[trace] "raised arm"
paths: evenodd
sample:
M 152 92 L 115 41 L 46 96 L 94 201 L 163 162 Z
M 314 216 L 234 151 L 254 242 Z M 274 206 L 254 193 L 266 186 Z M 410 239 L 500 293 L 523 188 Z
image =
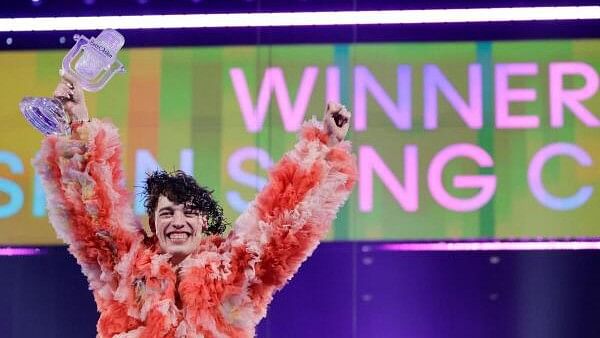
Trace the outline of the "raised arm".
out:
M 342 105 L 328 103 L 323 123 L 314 120 L 304 123 L 299 136 L 299 141 L 291 151 L 284 155 L 271 171 L 268 184 L 259 194 L 245 213 L 239 217 L 229 238 L 234 251 L 246 253 L 246 257 L 251 257 L 245 272 L 248 277 L 247 291 L 261 317 L 271 299 L 272 293 L 283 286 L 297 270 L 302 262 L 310 255 L 328 231 L 337 211 L 345 201 L 353 188 L 356 176 L 356 165 L 349 142 L 343 140 L 347 132 L 350 114 Z
M 115 287 L 116 277 L 113 271 L 121 256 L 127 252 L 134 241 L 141 239 L 140 229 L 134 225 L 134 216 L 130 204 L 130 195 L 124 186 L 124 180 L 120 157 L 121 153 L 121 146 L 116 128 L 112 124 L 94 119 L 89 122 L 82 91 L 76 84 L 63 77 L 55 92 L 55 97 L 60 98 L 73 121 L 71 135 L 65 136 L 51 135 L 43 140 L 40 152 L 34 161 L 35 169 L 41 177 L 46 193 L 49 218 L 59 237 L 69 245 L 69 250 L 76 258 L 94 291 L 99 291 L 106 286 Z

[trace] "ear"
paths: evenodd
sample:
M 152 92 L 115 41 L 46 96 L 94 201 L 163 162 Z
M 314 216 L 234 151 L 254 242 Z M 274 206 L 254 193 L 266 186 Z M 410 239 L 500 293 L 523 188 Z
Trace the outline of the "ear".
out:
M 208 216 L 204 214 L 201 214 L 202 224 L 202 232 L 206 232 L 208 230 L 209 226 L 208 220 L 209 220 Z

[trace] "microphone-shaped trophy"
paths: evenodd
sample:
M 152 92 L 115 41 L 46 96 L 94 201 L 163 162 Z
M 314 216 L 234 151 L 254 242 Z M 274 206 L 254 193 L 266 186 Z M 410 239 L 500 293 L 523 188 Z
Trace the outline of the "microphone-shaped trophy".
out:
M 86 91 L 95 92 L 103 88 L 116 72 L 125 72 L 124 66 L 116 58 L 116 54 L 123 47 L 125 39 L 120 33 L 112 29 L 106 29 L 95 38 L 88 39 L 84 36 L 75 36 L 76 43 L 63 59 L 61 72 L 69 73 Z M 44 97 L 24 97 L 19 105 L 21 111 L 30 124 L 46 135 L 53 134 L 70 134 L 70 119 L 59 99 Z

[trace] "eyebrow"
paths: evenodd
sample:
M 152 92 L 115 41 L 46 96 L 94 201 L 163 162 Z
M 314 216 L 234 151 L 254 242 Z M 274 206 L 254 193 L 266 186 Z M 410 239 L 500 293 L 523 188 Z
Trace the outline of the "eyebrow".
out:
M 172 211 L 174 210 L 173 207 L 169 206 L 165 206 L 167 207 L 163 207 L 158 210 L 158 212 L 165 211 Z
M 168 211 L 173 211 L 176 209 L 172 206 L 166 206 L 157 210 L 157 212 Z M 187 206 L 182 209 L 186 212 L 189 211 L 194 211 L 201 212 L 201 210 L 192 206 Z

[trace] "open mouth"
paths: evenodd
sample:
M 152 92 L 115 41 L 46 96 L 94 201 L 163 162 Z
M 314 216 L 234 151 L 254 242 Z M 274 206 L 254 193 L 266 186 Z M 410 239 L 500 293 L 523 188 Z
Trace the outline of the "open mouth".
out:
M 341 112 L 336 112 L 332 114 L 332 116 L 337 127 L 341 127 L 345 125 L 348 121 L 348 118 L 340 113 Z
M 178 231 L 173 231 L 175 232 L 170 232 L 166 234 L 167 239 L 174 243 L 182 243 L 186 241 L 190 238 L 192 234 L 188 232 Z

